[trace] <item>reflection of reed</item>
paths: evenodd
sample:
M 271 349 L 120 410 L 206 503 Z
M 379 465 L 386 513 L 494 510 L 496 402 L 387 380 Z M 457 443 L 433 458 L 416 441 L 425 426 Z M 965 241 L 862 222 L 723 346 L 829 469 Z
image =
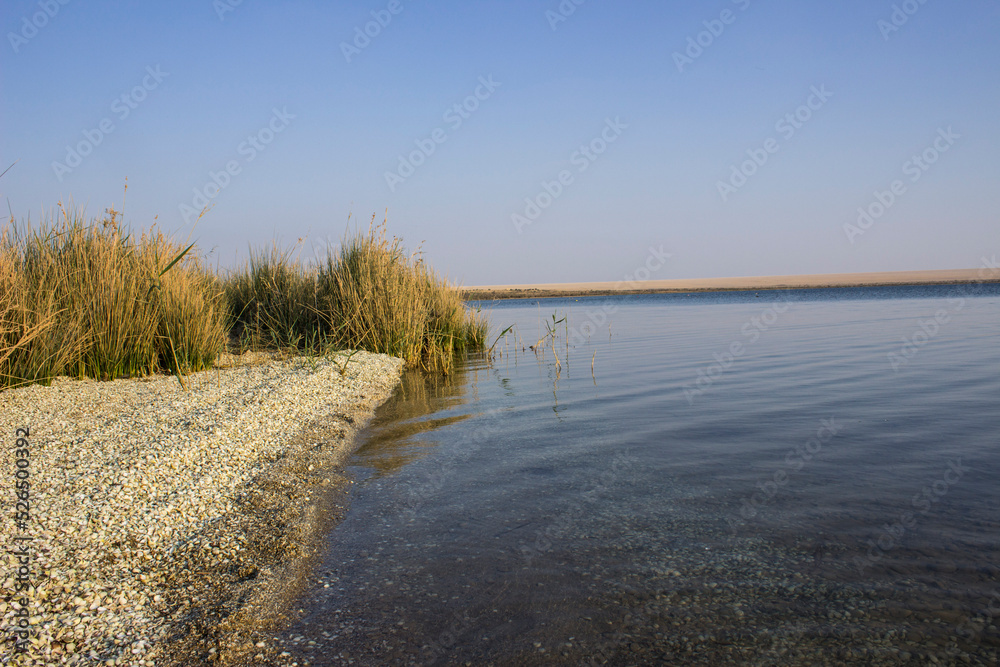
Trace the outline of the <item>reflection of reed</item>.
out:
M 400 385 L 386 403 L 379 407 L 371 423 L 359 437 L 362 443 L 355 457 L 358 464 L 374 469 L 377 476 L 388 475 L 425 456 L 432 441 L 414 441 L 414 436 L 467 419 L 472 414 L 463 414 L 437 418 L 432 415 L 464 402 L 470 371 L 465 365 L 460 365 L 448 375 L 409 371 L 403 372 Z

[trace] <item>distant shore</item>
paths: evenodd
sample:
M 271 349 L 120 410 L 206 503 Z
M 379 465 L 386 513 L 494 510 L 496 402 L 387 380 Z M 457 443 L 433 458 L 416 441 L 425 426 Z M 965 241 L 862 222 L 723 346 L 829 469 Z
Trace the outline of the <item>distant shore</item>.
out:
M 513 285 L 471 286 L 462 289 L 462 298 L 466 300 L 480 300 L 645 294 L 715 291 L 806 289 L 852 287 L 919 285 L 987 283 L 1000 283 L 1000 268 L 985 267 L 974 269 L 798 275 L 634 281 Z

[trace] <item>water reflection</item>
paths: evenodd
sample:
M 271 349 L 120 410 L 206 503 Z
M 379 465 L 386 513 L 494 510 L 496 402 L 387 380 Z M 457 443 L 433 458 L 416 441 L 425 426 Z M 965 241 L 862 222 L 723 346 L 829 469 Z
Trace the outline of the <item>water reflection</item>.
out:
M 359 438 L 364 443 L 355 454 L 354 464 L 367 469 L 377 477 L 388 475 L 425 456 L 431 451 L 431 444 L 416 437 L 468 419 L 471 415 L 464 413 L 439 416 L 443 412 L 466 401 L 470 374 L 467 365 L 450 374 L 425 374 L 418 371 L 403 372 L 400 385 L 386 403 L 380 407 L 375 417 Z

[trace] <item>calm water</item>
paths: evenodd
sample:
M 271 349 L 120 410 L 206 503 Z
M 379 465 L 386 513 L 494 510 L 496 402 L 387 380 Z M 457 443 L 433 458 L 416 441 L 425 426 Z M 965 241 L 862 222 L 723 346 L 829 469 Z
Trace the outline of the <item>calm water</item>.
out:
M 406 377 L 398 393 L 380 410 L 350 468 L 357 482 L 345 520 L 329 535 L 329 551 L 299 604 L 301 618 L 281 637 L 295 660 L 317 665 L 494 664 L 929 664 L 996 664 L 1000 635 L 1000 346 L 1000 287 L 819 290 L 563 299 L 486 303 L 496 333 L 514 323 L 491 365 L 473 358 L 449 378 Z

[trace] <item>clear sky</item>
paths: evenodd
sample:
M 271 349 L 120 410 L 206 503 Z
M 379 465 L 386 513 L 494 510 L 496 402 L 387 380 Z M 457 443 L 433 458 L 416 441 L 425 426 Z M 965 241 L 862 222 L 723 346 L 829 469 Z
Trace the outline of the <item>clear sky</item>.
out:
M 974 267 L 1000 252 L 1000 3 L 996 0 L 839 0 L 722 0 L 687 2 L 381 0 L 355 1 L 174 0 L 168 3 L 92 0 L 4 0 L 0 8 L 0 171 L 19 161 L 0 181 L 0 194 L 17 220 L 33 219 L 70 198 L 93 215 L 120 203 L 127 177 L 126 220 L 139 229 L 153 223 L 192 241 L 224 267 L 245 256 L 248 245 L 302 243 L 305 256 L 341 239 L 348 222 L 388 215 L 389 230 L 451 278 L 466 285 L 619 280 L 645 264 L 651 249 L 671 255 L 652 279 Z M 210 201 L 214 207 L 194 226 L 195 211 Z

